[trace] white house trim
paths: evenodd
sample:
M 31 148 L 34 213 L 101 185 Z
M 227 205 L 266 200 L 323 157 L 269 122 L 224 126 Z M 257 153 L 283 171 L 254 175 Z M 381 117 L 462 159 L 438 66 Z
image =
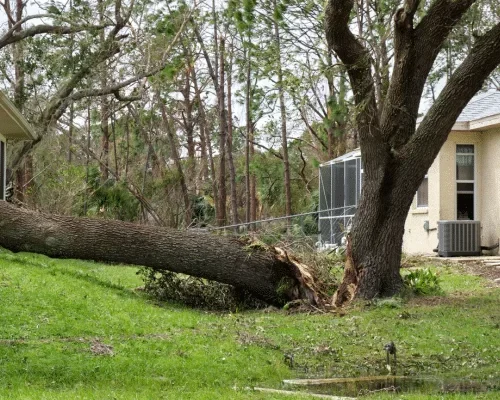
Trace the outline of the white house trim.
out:
M 36 137 L 34 130 L 18 110 L 14 104 L 8 99 L 4 93 L 0 91 L 0 132 L 4 138 L 11 139 L 32 140 Z
M 500 125 L 500 114 L 496 115 L 494 115 L 472 121 L 469 124 L 470 130 L 480 130 L 486 128 L 490 129 Z

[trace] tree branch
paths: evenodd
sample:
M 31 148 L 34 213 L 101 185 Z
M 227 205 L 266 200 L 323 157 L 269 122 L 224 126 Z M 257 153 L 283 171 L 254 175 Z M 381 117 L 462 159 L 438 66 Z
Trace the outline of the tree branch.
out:
M 405 6 L 397 11 L 394 18 L 395 26 L 395 51 L 394 68 L 389 89 L 383 107 L 381 119 L 381 129 L 384 134 L 384 140 L 390 144 L 396 150 L 403 146 L 415 132 L 415 127 L 420 101 L 425 85 L 428 76 L 436 58 L 446 38 L 475 0 L 436 0 L 431 6 L 416 28 L 413 28 L 413 21 L 415 12 L 418 6 L 419 0 L 406 0 Z
M 80 25 L 71 26 L 53 25 L 43 24 L 35 25 L 21 31 L 18 31 L 24 23 L 34 19 L 51 18 L 56 17 L 52 14 L 37 14 L 28 16 L 13 24 L 11 28 L 0 38 L 0 49 L 6 46 L 20 41 L 28 37 L 32 37 L 36 35 L 45 33 L 66 34 L 76 33 L 93 29 L 103 29 L 108 25 L 98 25 L 94 26 Z M 62 19 L 66 23 L 71 24 L 70 20 Z M 59 15 L 57 19 L 61 19 Z
M 193 22 L 193 27 L 198 43 L 199 43 L 208 68 L 209 74 L 211 78 L 214 85 L 215 90 L 218 95 L 219 92 L 219 84 L 218 79 L 211 62 L 210 57 L 206 49 L 206 46 L 204 45 L 204 41 L 198 28 L 194 21 Z
M 360 136 L 361 142 L 375 137 L 379 137 L 380 131 L 373 79 L 371 73 L 371 65 L 369 52 L 357 38 L 352 33 L 349 28 L 350 16 L 353 6 L 353 0 L 328 0 L 325 10 L 325 27 L 327 40 L 329 45 L 335 52 L 346 67 L 348 72 L 354 94 L 356 104 L 358 107 L 358 113 L 357 118 L 360 129 Z
M 302 120 L 308 129 L 311 134 L 312 135 L 316 138 L 324 150 L 327 150 L 328 148 L 327 144 L 322 140 L 314 129 L 310 124 L 302 108 L 298 107 L 299 113 Z
M 500 22 L 489 31 L 478 39 L 471 51 L 461 65 L 455 71 L 435 102 L 430 109 L 419 126 L 415 134 L 403 149 L 400 157 L 407 160 L 408 165 L 414 167 L 420 165 L 430 165 L 436 156 L 461 112 L 470 100 L 481 88 L 483 84 L 491 73 L 500 63 Z
M 325 29 L 328 43 L 345 65 L 349 76 L 357 108 L 356 117 L 365 169 L 368 173 L 367 179 L 373 171 L 375 175 L 381 164 L 388 162 L 389 154 L 388 146 L 381 145 L 382 139 L 380 129 L 379 114 L 376 100 L 374 82 L 371 71 L 371 62 L 369 53 L 363 45 L 353 34 L 349 28 L 350 17 L 353 6 L 353 0 L 328 0 L 325 10 Z M 382 179 L 377 175 L 376 179 Z
M 62 34 L 66 34 L 77 33 L 88 29 L 89 28 L 79 27 L 53 26 L 54 25 L 36 25 L 23 30 L 21 32 L 10 35 L 9 36 L 5 35 L 0 39 L 0 49 L 6 46 L 20 41 L 30 37 L 45 33 Z

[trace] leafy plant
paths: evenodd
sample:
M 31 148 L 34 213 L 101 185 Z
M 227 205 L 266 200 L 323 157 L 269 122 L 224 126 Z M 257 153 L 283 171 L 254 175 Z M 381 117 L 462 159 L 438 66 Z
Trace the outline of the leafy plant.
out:
M 89 169 L 89 181 L 90 191 L 87 205 L 88 209 L 87 214 L 93 216 L 99 216 L 127 221 L 134 221 L 138 216 L 140 208 L 137 200 L 128 190 L 125 182 L 109 179 L 103 182 L 98 167 L 93 167 Z
M 443 291 L 440 285 L 440 280 L 437 274 L 430 269 L 426 268 L 427 269 L 419 269 L 412 271 L 407 274 L 403 276 L 404 283 L 414 294 L 419 295 L 435 295 L 442 294 Z
M 206 309 L 215 310 L 233 310 L 253 308 L 261 308 L 266 306 L 266 304 L 252 296 L 245 290 L 236 288 L 230 285 L 195 277 L 175 273 L 168 271 L 158 271 L 151 268 L 143 268 L 137 273 L 143 277 L 145 292 L 161 301 L 172 301 L 182 303 L 189 306 Z

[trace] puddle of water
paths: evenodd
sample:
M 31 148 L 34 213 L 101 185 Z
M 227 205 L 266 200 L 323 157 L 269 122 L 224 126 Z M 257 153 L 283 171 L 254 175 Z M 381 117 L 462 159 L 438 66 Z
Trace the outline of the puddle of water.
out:
M 483 382 L 463 380 L 445 380 L 429 378 L 417 378 L 402 376 L 368 376 L 370 377 L 350 378 L 314 379 L 307 379 L 287 380 L 283 381 L 285 385 L 304 388 L 307 392 L 340 396 L 354 397 L 382 391 L 391 392 L 410 392 L 426 394 L 439 393 L 476 393 L 480 392 L 500 390 L 500 383 L 495 384 L 490 382 Z

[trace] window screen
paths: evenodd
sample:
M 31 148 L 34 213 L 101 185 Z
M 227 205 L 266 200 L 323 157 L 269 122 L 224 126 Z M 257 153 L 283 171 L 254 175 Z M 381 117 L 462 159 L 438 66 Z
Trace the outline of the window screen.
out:
M 331 182 L 332 178 L 331 169 L 331 165 L 327 165 L 320 168 L 320 211 L 332 209 L 332 184 Z
M 320 239 L 325 243 L 336 243 L 340 245 L 346 230 L 350 228 L 360 197 L 362 182 L 362 163 L 359 157 L 342 158 L 332 164 L 321 166 L 319 170 L 320 191 L 319 200 L 319 221 Z
M 333 201 L 332 208 L 336 208 L 334 215 L 342 215 L 343 211 L 344 203 L 344 162 L 333 164 L 333 188 L 334 186 L 333 195 Z
M 356 197 L 357 181 L 356 174 L 357 176 L 356 169 L 356 159 L 345 162 L 345 199 L 344 206 L 356 206 Z
M 417 207 L 428 207 L 428 177 L 426 176 L 423 180 L 417 192 Z
M 357 160 L 356 158 L 357 168 L 357 172 L 356 187 L 357 199 L 356 204 L 358 204 L 360 200 L 361 196 L 362 176 L 361 167 L 361 160 L 359 157 Z

